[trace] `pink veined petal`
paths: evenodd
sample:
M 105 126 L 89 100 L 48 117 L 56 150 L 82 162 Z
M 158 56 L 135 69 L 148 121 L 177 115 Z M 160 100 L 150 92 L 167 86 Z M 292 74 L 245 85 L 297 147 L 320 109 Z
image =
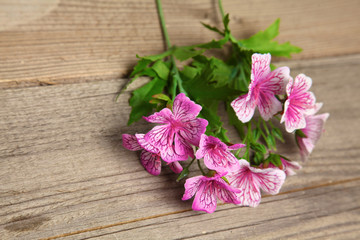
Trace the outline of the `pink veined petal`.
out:
M 165 108 L 158 112 L 157 112 L 147 117 L 142 117 L 147 121 L 153 123 L 158 123 L 162 124 L 169 123 L 169 121 L 173 118 L 173 114 L 170 109 L 166 108 Z
M 240 193 L 240 190 L 236 188 L 231 186 L 222 179 L 220 178 L 216 180 L 215 179 L 214 185 L 215 183 L 216 193 L 218 198 L 222 201 L 228 203 L 239 204 L 241 203 L 239 199 L 238 198 L 236 193 Z
M 250 167 L 250 169 L 253 173 L 253 178 L 256 178 L 259 184 L 259 187 L 266 192 L 273 195 L 278 193 L 285 180 L 286 176 L 286 175 L 283 170 L 272 168 L 261 169 Z
M 284 112 L 283 114 L 280 123 L 285 122 L 285 126 L 287 131 L 290 133 L 297 129 L 301 129 L 306 127 L 306 123 L 304 115 L 301 111 L 293 105 L 291 104 L 291 100 L 289 99 L 285 101 L 284 108 Z
M 159 156 L 159 155 L 143 150 L 140 155 L 140 159 L 141 163 L 146 170 L 147 171 L 151 174 L 154 175 L 159 175 L 161 171 L 161 160 Z
M 314 115 L 322 108 L 323 104 L 324 103 L 315 103 L 314 107 L 308 110 L 306 113 L 307 116 Z
M 275 95 L 270 92 L 259 92 L 258 100 L 257 104 L 260 114 L 265 121 L 267 121 L 278 112 L 282 110 L 282 105 L 279 101 L 275 96 Z
M 208 121 L 204 119 L 198 118 L 197 118 L 183 123 L 183 126 L 179 129 L 178 134 L 180 134 L 183 138 L 183 139 L 187 141 L 191 144 L 199 147 L 199 143 L 201 135 L 206 132 L 206 126 L 208 125 Z
M 188 159 L 189 155 L 185 154 L 184 155 L 180 155 L 176 153 L 174 145 L 168 145 L 160 151 L 161 158 L 166 162 L 169 163 L 177 161 L 184 161 Z M 193 155 L 190 155 L 190 157 L 193 157 Z
M 201 184 L 203 180 L 204 176 L 195 176 L 197 177 L 188 178 L 185 183 L 184 188 L 185 186 L 185 191 L 183 196 L 182 199 L 183 200 L 187 200 L 193 197 L 197 191 L 198 191 Z
M 189 144 L 181 135 L 177 134 L 175 134 L 174 143 L 175 143 L 174 148 L 177 155 L 185 155 L 187 160 L 188 156 L 189 156 L 193 158 L 194 156 L 193 148 Z
M 314 148 L 314 146 L 311 142 L 309 146 L 305 146 L 304 142 L 303 141 L 304 138 L 301 138 L 297 136 L 296 137 L 299 148 L 300 153 L 302 161 L 305 161 L 309 158 L 307 157 L 311 154 L 307 151 L 307 148 L 312 149 Z
M 297 141 L 302 143 L 301 147 L 305 148 L 307 152 L 303 151 L 303 153 L 305 156 L 310 154 L 313 150 L 315 146 L 315 145 L 320 138 L 324 128 L 324 125 L 329 115 L 328 113 L 324 113 L 326 114 L 322 114 L 313 116 L 307 116 L 306 119 L 306 128 L 301 130 L 306 134 L 307 138 L 302 138 Z
M 145 134 L 135 134 L 135 136 L 138 142 L 142 148 L 149 152 L 150 152 L 154 153 L 159 154 L 159 150 L 155 147 L 145 140 Z
M 234 144 L 230 146 L 228 146 L 229 151 L 230 150 L 237 150 L 246 146 L 245 144 Z
M 260 88 L 261 91 L 267 91 L 271 92 L 276 95 L 280 95 L 285 94 L 286 85 L 287 85 L 291 77 L 290 76 L 290 69 L 287 67 L 280 67 L 271 72 L 261 83 Z
M 202 107 L 189 99 L 184 93 L 179 93 L 176 97 L 173 104 L 173 112 L 176 120 L 186 121 L 194 119 L 198 115 L 202 108 Z
M 137 151 L 142 149 L 142 148 L 138 142 L 136 137 L 134 135 L 126 134 L 122 134 L 122 139 L 123 147 L 129 150 L 133 151 Z
M 169 163 L 168 165 L 173 172 L 177 174 L 181 173 L 183 170 L 183 169 L 179 162 L 175 161 L 176 162 Z
M 248 122 L 253 117 L 256 106 L 256 103 L 253 98 L 250 98 L 249 101 L 246 101 L 248 94 L 240 96 L 231 102 L 231 105 L 235 112 L 239 120 L 243 122 L 244 123 Z
M 197 159 L 199 159 L 203 158 L 205 154 L 206 154 L 208 149 L 206 147 L 207 141 L 207 137 L 208 139 L 207 135 L 203 134 L 202 133 L 199 144 L 199 148 L 196 152 L 195 155 Z
M 291 93 L 287 95 L 298 95 L 307 92 L 310 88 L 312 84 L 312 79 L 303 74 L 300 74 L 296 76 L 292 86 Z
M 194 211 L 204 211 L 208 213 L 213 213 L 216 209 L 217 203 L 216 194 L 216 190 L 212 179 L 209 181 L 203 181 L 198 191 L 195 196 L 192 207 Z
M 174 134 L 175 134 L 173 130 L 170 125 L 159 125 L 161 126 L 156 126 L 146 134 L 145 135 L 145 140 L 152 145 L 157 148 L 161 151 L 168 148 L 168 146 L 173 144 Z
M 245 160 L 240 160 L 239 162 L 241 166 L 240 170 L 235 173 L 231 174 L 233 175 L 228 175 L 227 178 L 232 186 L 233 186 L 237 188 L 242 192 L 236 194 L 240 203 L 237 205 L 254 207 L 258 206 L 261 200 L 261 195 L 257 180 L 258 179 L 253 179 L 253 174 L 251 170 L 248 168 L 250 167 L 249 163 Z
M 285 159 L 281 159 L 283 166 L 283 170 L 287 176 L 297 175 L 295 174 L 297 173 L 293 170 L 298 170 L 302 168 L 300 164 L 298 162 L 283 160 Z
M 262 80 L 264 78 L 271 72 L 270 67 L 271 55 L 269 54 L 253 54 L 252 57 L 252 61 L 251 78 L 251 82 L 254 83 L 255 83 Z
M 230 152 L 222 150 L 223 149 L 215 149 L 208 151 L 208 152 L 204 157 L 204 164 L 205 164 L 207 168 L 223 173 L 224 172 L 232 172 L 237 171 L 240 167 L 238 159 Z

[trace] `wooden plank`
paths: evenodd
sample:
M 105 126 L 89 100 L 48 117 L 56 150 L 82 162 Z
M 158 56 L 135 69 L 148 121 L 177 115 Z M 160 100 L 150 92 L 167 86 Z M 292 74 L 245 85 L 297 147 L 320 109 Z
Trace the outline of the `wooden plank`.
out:
M 160 53 L 164 47 L 155 5 L 155 1 L 142 0 L 134 1 L 129 0 L 115 1 L 51 0 L 37 0 L 23 1 L 1 0 L 0 5 L 0 88 L 17 87 L 103 80 L 107 80 L 126 76 L 136 61 L 135 54 L 146 55 Z M 280 16 L 282 20 L 278 42 L 290 41 L 303 48 L 304 52 L 294 58 L 304 59 L 360 53 L 360 30 L 358 24 L 360 17 L 358 13 L 360 2 L 356 0 L 339 1 L 335 0 L 303 1 L 287 1 L 277 0 L 273 1 L 255 0 L 250 2 L 234 0 L 224 0 L 224 9 L 231 13 L 231 27 L 235 36 L 240 38 L 247 37 L 267 27 Z M 165 0 L 163 6 L 172 44 L 183 45 L 206 42 L 217 36 L 201 26 L 200 21 L 220 27 L 220 18 L 215 2 L 211 0 L 182 1 Z
M 163 224 L 167 219 L 184 218 L 178 223 L 222 216 L 223 210 L 210 215 L 190 211 L 191 201 L 182 202 L 183 185 L 174 181 L 176 177 L 165 168 L 159 177 L 150 176 L 142 168 L 135 153 L 125 150 L 121 146 L 121 134 L 147 131 L 151 127 L 144 122 L 128 127 L 126 125 L 129 108 L 127 104 L 128 92 L 121 97 L 118 103 L 113 102 L 116 94 L 125 79 L 90 83 L 48 86 L 20 89 L 9 89 L 0 91 L 0 182 L 0 235 L 5 239 L 30 239 L 45 238 L 71 233 L 86 231 L 86 238 L 108 232 L 109 228 L 100 228 L 121 222 L 125 224 L 120 228 L 131 230 L 133 221 L 140 222 L 152 216 L 165 216 L 156 218 L 155 223 Z M 350 198 L 354 200 L 351 207 L 360 207 L 356 197 L 360 190 L 353 186 L 352 180 L 358 182 L 359 173 L 360 137 L 356 129 L 360 116 L 358 103 L 360 96 L 357 92 L 360 86 L 358 82 L 360 55 L 351 56 L 287 63 L 292 66 L 292 75 L 303 71 L 314 79 L 313 90 L 317 96 L 317 100 L 325 102 L 323 112 L 331 112 L 326 133 L 319 143 L 310 161 L 304 164 L 304 169 L 296 176 L 288 178 L 282 191 L 290 193 L 273 198 L 280 199 L 282 208 L 296 210 L 304 206 L 296 204 L 297 209 L 291 209 L 305 188 L 314 188 L 313 194 L 325 195 L 323 197 L 304 200 L 320 207 L 323 201 L 332 201 L 321 210 L 321 215 L 330 206 L 334 208 L 329 214 L 325 227 L 348 219 L 354 215 L 347 213 L 335 214 L 337 210 L 346 209 Z M 263 232 L 264 222 L 281 213 L 284 209 L 269 207 L 265 204 L 258 209 L 262 209 L 261 217 L 257 217 L 258 225 L 254 224 L 253 233 L 258 229 L 260 236 Z M 241 213 L 254 209 L 235 208 L 229 204 L 218 208 L 234 213 L 232 218 L 246 225 L 246 221 L 240 216 L 251 216 L 251 212 Z M 297 158 L 295 143 L 289 137 L 289 144 L 281 149 L 292 158 Z M 342 193 L 332 195 L 326 192 L 329 186 L 334 184 L 334 191 L 344 188 Z M 301 222 L 289 220 L 295 229 L 301 227 Z M 198 231 L 187 231 L 188 236 L 197 235 Z M 341 231 L 348 228 L 337 228 L 336 233 L 342 235 Z M 225 229 L 228 223 L 225 222 L 218 229 Z M 267 229 L 280 234 L 281 229 Z M 317 217 L 308 211 L 308 217 Z M 265 198 L 264 202 L 271 202 L 270 198 Z M 358 228 L 358 223 L 354 220 L 353 224 Z M 306 229 L 313 231 L 310 224 Z M 335 197 L 339 205 L 333 202 Z M 231 137 L 236 136 L 231 131 Z M 147 237 L 145 230 L 143 237 Z

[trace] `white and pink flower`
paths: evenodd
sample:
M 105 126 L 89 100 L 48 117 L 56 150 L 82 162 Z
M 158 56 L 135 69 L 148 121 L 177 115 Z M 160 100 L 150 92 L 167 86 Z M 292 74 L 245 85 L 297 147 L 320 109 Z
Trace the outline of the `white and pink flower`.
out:
M 161 161 L 160 154 L 159 150 L 147 142 L 144 138 L 144 134 L 134 134 L 136 135 L 123 134 L 122 137 L 123 142 L 123 146 L 127 149 L 133 151 L 137 151 L 142 150 L 140 154 L 140 161 L 142 165 L 146 171 L 153 175 L 159 175 L 161 171 Z M 176 161 L 168 164 L 171 170 L 176 173 L 180 173 L 183 169 L 179 162 Z
M 290 78 L 290 71 L 288 67 L 281 67 L 271 71 L 270 67 L 271 55 L 269 54 L 253 54 L 252 57 L 251 82 L 248 93 L 240 96 L 231 103 L 231 105 L 240 121 L 244 123 L 250 121 L 254 114 L 255 108 L 258 107 L 261 117 L 267 121 L 274 115 L 282 110 L 282 105 L 275 95 L 280 95 L 285 94 L 285 87 Z
M 196 158 L 199 159 L 204 158 L 204 163 L 207 168 L 223 173 L 224 172 L 232 172 L 237 171 L 240 167 L 238 159 L 234 156 L 231 150 L 236 150 L 245 146 L 244 144 L 236 144 L 228 146 L 219 139 L 215 137 L 202 134 L 200 141 L 199 148 L 196 153 Z
M 216 174 L 214 177 L 198 176 L 187 179 L 185 183 L 185 192 L 181 200 L 187 200 L 191 198 L 195 195 L 192 206 L 193 210 L 198 211 L 204 211 L 208 213 L 211 213 L 215 211 L 217 206 L 217 198 L 224 202 L 230 203 L 239 204 L 240 202 L 237 197 L 236 193 L 240 193 L 240 190 L 235 188 L 228 184 L 225 180 L 221 178 L 224 174 Z
M 167 162 L 182 161 L 194 156 L 192 145 L 199 146 L 200 136 L 205 132 L 208 121 L 200 118 L 196 118 L 199 113 L 202 109 L 200 105 L 196 104 L 182 93 L 181 93 L 175 97 L 173 105 L 173 111 L 167 108 L 161 110 L 148 117 L 144 117 L 145 120 L 152 123 L 158 123 L 162 125 L 156 126 L 145 135 L 145 140 L 155 147 L 160 150 L 160 154 L 162 159 Z
M 285 122 L 286 130 L 290 133 L 297 129 L 301 129 L 306 127 L 305 115 L 311 112 L 315 107 L 315 97 L 313 93 L 308 91 L 312 84 L 312 79 L 303 74 L 299 74 L 299 75 L 295 77 L 295 80 L 291 79 L 290 80 L 286 88 L 287 95 L 287 99 L 284 105 L 284 111 L 280 123 Z
M 280 169 L 285 172 L 286 176 L 289 176 L 296 175 L 296 172 L 293 170 L 300 170 L 302 168 L 300 164 L 298 162 L 294 161 L 289 161 L 282 158 L 280 158 L 282 164 L 281 168 L 278 167 L 271 163 L 266 167 L 269 168 L 273 168 Z M 263 168 L 263 165 L 260 165 L 261 168 Z
M 273 168 L 269 168 L 263 169 L 251 167 L 248 161 L 242 159 L 239 161 L 241 168 L 236 172 L 230 175 L 226 176 L 229 181 L 231 185 L 239 189 L 241 193 L 237 193 L 239 201 L 238 205 L 254 207 L 258 206 L 261 200 L 261 194 L 260 189 L 268 193 L 273 195 L 278 193 L 285 180 L 286 176 L 282 170 Z
M 322 107 L 322 103 L 318 103 L 315 107 L 314 111 L 310 113 L 312 115 L 306 115 L 305 118 L 306 123 L 306 127 L 300 130 L 307 136 L 305 137 L 301 137 L 297 135 L 296 134 L 296 139 L 300 150 L 300 154 L 302 158 L 302 160 L 306 160 L 313 150 L 315 146 L 315 145 L 320 138 L 322 134 L 324 131 L 324 127 L 325 123 L 329 116 L 329 113 L 319 114 L 320 115 L 315 115 L 320 109 Z

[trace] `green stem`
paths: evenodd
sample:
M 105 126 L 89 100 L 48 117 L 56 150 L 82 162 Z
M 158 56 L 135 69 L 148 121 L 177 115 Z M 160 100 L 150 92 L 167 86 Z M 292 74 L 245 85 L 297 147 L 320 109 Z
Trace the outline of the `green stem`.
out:
M 168 50 L 171 46 L 170 40 L 169 37 L 166 26 L 165 21 L 165 20 L 162 8 L 161 0 L 156 0 L 157 8 L 161 25 L 163 34 L 165 39 L 166 45 L 166 50 Z
M 225 16 L 224 11 L 222 5 L 222 1 L 220 0 L 218 0 L 219 9 L 223 20 Z
M 176 89 L 178 88 L 180 92 L 184 93 L 188 95 L 182 85 L 182 80 L 180 77 L 175 61 L 173 54 L 170 55 L 170 60 L 172 64 L 171 73 L 172 77 L 172 81 L 170 89 L 170 93 L 172 96 L 172 100 L 174 100 L 177 94 Z M 170 42 L 170 39 L 167 30 L 165 22 L 165 20 L 162 8 L 161 0 L 156 0 L 157 8 L 161 25 L 162 31 L 165 39 L 166 45 L 166 50 L 170 49 L 172 46 Z
M 199 168 L 203 176 L 204 175 L 205 176 L 206 175 L 204 171 L 201 166 L 199 159 L 198 158 L 197 163 Z

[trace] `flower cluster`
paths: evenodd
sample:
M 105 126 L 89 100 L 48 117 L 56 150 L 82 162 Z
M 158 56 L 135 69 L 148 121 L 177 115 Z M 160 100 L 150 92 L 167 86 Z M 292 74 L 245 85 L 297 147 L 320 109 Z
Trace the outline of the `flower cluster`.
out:
M 182 200 L 187 200 L 193 197 L 193 210 L 211 213 L 215 211 L 218 199 L 224 202 L 244 206 L 256 207 L 261 202 L 261 190 L 269 194 L 278 194 L 287 176 L 295 174 L 294 170 L 302 168 L 299 164 L 269 150 L 263 150 L 260 144 L 254 143 L 254 137 L 250 137 L 252 128 L 248 127 L 247 134 L 242 143 L 234 144 L 225 142 L 214 136 L 207 134 L 208 120 L 197 117 L 203 108 L 191 100 L 182 92 L 175 97 L 174 101 L 162 110 L 144 118 L 148 122 L 158 124 L 145 134 L 123 134 L 123 146 L 132 151 L 140 151 L 140 162 L 151 175 L 159 175 L 162 167 L 162 161 L 171 168 L 173 172 L 180 174 L 178 181 L 189 175 L 189 168 L 196 159 L 202 174 L 187 179 L 185 183 L 185 191 Z M 324 124 L 329 114 L 316 115 L 322 104 L 316 103 L 314 94 L 309 92 L 312 82 L 310 78 L 302 74 L 292 78 L 288 67 L 281 67 L 271 71 L 270 66 L 271 54 L 252 54 L 251 81 L 247 93 L 238 97 L 230 103 L 238 119 L 243 123 L 260 121 L 253 116 L 257 107 L 260 117 L 265 123 L 275 116 L 281 123 L 285 123 L 286 132 L 294 133 L 300 150 L 301 157 L 305 160 L 312 151 L 324 128 Z M 179 162 L 193 159 L 184 168 Z M 245 154 L 241 155 L 242 149 L 246 149 Z M 205 171 L 203 165 L 208 169 Z

